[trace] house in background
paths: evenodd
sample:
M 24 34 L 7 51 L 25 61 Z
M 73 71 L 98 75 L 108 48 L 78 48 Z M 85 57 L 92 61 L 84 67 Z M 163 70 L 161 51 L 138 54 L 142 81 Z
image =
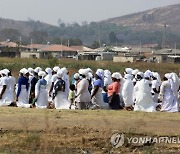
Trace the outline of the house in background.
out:
M 26 46 L 26 50 L 25 51 L 21 51 L 21 58 L 42 58 L 46 59 L 54 57 L 57 58 L 72 58 L 72 57 L 77 55 L 77 51 L 75 49 L 62 45 L 56 45 L 58 44 L 50 45 L 36 44 L 33 44 Z

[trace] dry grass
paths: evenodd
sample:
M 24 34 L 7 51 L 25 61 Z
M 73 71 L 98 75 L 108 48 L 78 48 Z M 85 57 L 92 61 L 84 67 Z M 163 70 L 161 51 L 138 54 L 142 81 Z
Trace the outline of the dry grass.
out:
M 162 145 L 159 144 L 147 147 L 140 147 L 127 145 L 117 149 L 115 149 L 110 145 L 109 139 L 114 132 L 124 133 L 129 136 L 139 135 L 162 136 L 178 136 L 180 131 L 180 117 L 179 113 L 160 113 L 162 112 L 153 113 L 135 112 L 102 110 L 90 111 L 80 111 L 74 110 L 70 111 L 60 110 L 46 110 L 30 109 L 8 108 L 1 108 L 0 117 L 0 126 L 2 127 L 0 133 L 0 152 L 11 153 L 9 152 L 17 153 L 21 152 L 22 153 L 81 153 L 88 150 L 94 153 L 125 152 L 123 153 L 136 152 L 148 152 L 152 151 L 156 152 L 160 150 L 163 152 L 174 151 L 178 151 L 179 145 L 174 144 Z
M 128 67 L 130 67 L 134 69 L 137 68 L 142 71 L 149 69 L 153 71 L 157 71 L 162 75 L 168 72 L 174 72 L 179 73 L 180 71 L 180 64 L 169 64 L 163 63 L 165 64 L 147 63 L 116 63 L 105 61 L 98 62 L 94 61 L 78 61 L 71 59 L 63 59 L 59 60 L 53 59 L 55 60 L 49 59 L 51 60 L 43 59 L 29 59 L 11 58 L 0 58 L 0 69 L 5 68 L 11 69 L 13 72 L 14 73 L 17 75 L 17 71 L 18 71 L 23 67 L 34 67 L 32 68 L 39 66 L 43 68 L 49 67 L 51 66 L 52 67 L 56 65 L 58 65 L 61 67 L 67 67 L 70 71 L 70 75 L 71 75 L 79 69 L 82 68 L 90 67 L 91 69 L 95 71 L 97 68 L 108 69 L 113 72 L 117 71 L 121 73 L 123 73 L 125 68 Z

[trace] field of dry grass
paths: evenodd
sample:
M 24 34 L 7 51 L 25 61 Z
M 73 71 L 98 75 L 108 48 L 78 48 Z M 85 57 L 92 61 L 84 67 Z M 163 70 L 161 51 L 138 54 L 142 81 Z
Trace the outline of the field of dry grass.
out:
M 148 146 L 135 146 L 126 144 L 123 146 L 116 149 L 111 145 L 110 140 L 111 135 L 116 132 L 123 133 L 130 137 L 142 135 L 157 136 L 180 136 L 180 117 L 179 113 L 163 113 L 159 112 L 155 113 L 133 112 L 123 111 L 97 110 L 83 111 L 73 110 L 69 111 L 65 110 L 51 110 L 25 109 L 4 107 L 0 109 L 0 153 L 72 153 L 85 153 L 89 151 L 91 153 L 128 153 L 132 152 L 136 153 L 167 152 L 179 152 L 180 144 L 156 144 Z
M 136 153 L 154 153 L 180 152 L 180 144 L 155 144 L 148 146 L 139 146 L 126 144 L 116 149 L 110 143 L 110 138 L 114 132 L 124 133 L 127 136 L 137 136 L 141 135 L 158 136 L 180 136 L 180 117 L 179 113 L 163 113 L 159 112 L 155 113 L 151 113 L 135 112 L 102 110 L 88 111 L 80 111 L 74 110 L 70 111 L 52 110 L 24 109 L 14 108 L 4 108 L 0 107 L 0 153 L 60 153 L 64 154 L 69 153 L 127 153 L 133 152 Z M 50 60 L 7 58 L 0 58 L 0 69 L 7 68 L 12 70 L 13 74 L 17 76 L 19 70 L 23 67 L 34 67 L 39 66 L 43 68 L 50 67 L 57 65 L 61 67 L 67 67 L 71 75 L 79 69 L 81 68 L 90 67 L 94 72 L 97 68 L 108 69 L 113 72 L 116 71 L 122 73 L 126 67 L 137 68 L 142 71 L 149 69 L 153 71 L 157 71 L 162 75 L 167 72 L 173 72 L 180 73 L 180 64 L 165 64 L 143 63 L 120 63 L 106 62 L 84 61 L 77 61 L 69 59 L 58 60 L 54 59 Z

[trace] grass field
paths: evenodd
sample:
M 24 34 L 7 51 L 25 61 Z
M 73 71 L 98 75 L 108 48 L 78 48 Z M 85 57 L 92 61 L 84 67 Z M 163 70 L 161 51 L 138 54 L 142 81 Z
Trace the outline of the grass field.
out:
M 105 69 L 109 69 L 111 72 L 115 72 L 115 71 L 119 72 L 123 74 L 124 70 L 126 67 L 130 67 L 134 69 L 138 69 L 141 71 L 145 71 L 148 69 L 152 70 L 153 71 L 157 71 L 162 75 L 163 75 L 168 72 L 174 72 L 179 74 L 180 70 L 180 64 L 171 64 L 165 63 L 161 64 L 153 63 L 143 63 L 139 62 L 135 63 L 116 63 L 105 61 L 99 61 L 101 62 L 93 61 L 78 61 L 71 59 L 60 59 L 62 60 L 53 59 L 47 60 L 49 59 L 30 59 L 10 58 L 0 58 L 0 69 L 7 68 L 11 70 L 17 76 L 19 70 L 24 67 L 26 68 L 31 67 L 35 68 L 35 67 L 39 66 L 43 68 L 43 69 L 47 67 L 53 67 L 56 65 L 57 65 L 61 67 L 67 67 L 70 72 L 70 75 L 74 74 L 73 73 L 78 71 L 79 70 L 77 69 L 90 67 L 93 71 L 95 71 L 99 68 Z
M 180 144 L 153 144 L 148 146 L 142 145 L 131 145 L 126 143 L 123 146 L 116 149 L 111 145 L 110 140 L 112 134 L 116 132 L 123 133 L 127 136 L 131 137 L 144 135 L 155 136 L 180 136 L 180 117 L 179 113 L 163 113 L 159 112 L 155 113 L 131 112 L 123 111 L 98 110 L 92 111 L 80 111 L 74 110 L 70 111 L 58 110 L 42 110 L 34 109 L 4 108 L 0 107 L 0 153 L 60 153 L 64 154 L 69 153 L 116 153 L 173 153 L 171 152 L 180 153 Z M 43 68 L 50 67 L 57 65 L 61 67 L 67 67 L 71 75 L 79 69 L 89 67 L 95 71 L 97 68 L 108 69 L 113 72 L 117 71 L 122 73 L 126 67 L 137 68 L 142 71 L 149 69 L 153 71 L 157 71 L 162 75 L 167 72 L 173 72 L 180 73 L 180 64 L 166 64 L 144 63 L 120 63 L 106 62 L 84 61 L 77 61 L 69 59 L 58 60 L 54 59 L 49 60 L 8 58 L 0 58 L 0 69 L 7 68 L 12 70 L 13 73 L 17 78 L 18 72 L 22 67 L 34 67 L 39 66 Z
M 0 124 L 1 128 L 0 133 L 0 152 L 3 153 L 71 153 L 93 153 L 128 153 L 132 152 L 137 153 L 152 153 L 180 152 L 180 144 L 155 144 L 148 146 L 130 145 L 126 144 L 116 149 L 110 144 L 110 138 L 114 132 L 124 133 L 128 137 L 147 135 L 152 136 L 180 136 L 180 117 L 179 113 L 164 113 L 160 112 L 154 113 L 134 112 L 122 111 L 98 110 L 81 111 L 75 110 L 68 111 L 64 110 L 52 110 L 24 109 L 3 107 L 5 108 L 0 108 Z

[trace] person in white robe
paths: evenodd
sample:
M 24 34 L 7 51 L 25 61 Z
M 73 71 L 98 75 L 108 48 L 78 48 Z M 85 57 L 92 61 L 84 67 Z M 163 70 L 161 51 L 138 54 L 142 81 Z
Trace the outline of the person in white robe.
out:
M 134 103 L 133 101 L 133 97 L 134 87 L 132 80 L 132 76 L 128 74 L 127 73 L 124 77 L 125 79 L 125 83 L 124 81 L 122 92 L 122 96 L 124 101 L 125 107 L 125 109 L 130 110 L 131 110 L 134 108 L 132 107 Z
M 80 74 L 80 76 L 79 74 L 80 80 L 77 85 L 77 93 L 75 97 L 75 101 L 77 104 L 77 108 L 80 109 L 89 109 L 91 100 L 91 96 L 89 90 L 88 91 L 89 85 L 89 81 L 85 78 L 88 77 L 88 73 L 89 73 L 87 69 L 80 69 L 78 73 Z
M 11 90 L 11 86 L 10 77 L 9 79 L 8 74 L 10 71 L 6 69 L 5 69 L 1 71 L 2 77 L 1 76 L 0 95 L 0 106 L 9 106 L 14 100 L 14 95 L 12 91 Z
M 151 112 L 155 112 L 156 110 L 156 106 L 154 102 L 151 94 L 151 90 L 149 78 L 150 78 L 150 73 L 148 73 L 144 74 L 144 76 L 146 78 L 139 80 L 141 81 L 137 81 L 136 85 L 134 86 L 134 90 L 135 102 L 134 111 L 138 111 Z
M 154 101 L 156 105 L 157 107 L 158 105 L 158 100 L 160 89 L 161 81 L 158 73 L 156 72 L 152 72 L 152 82 L 151 93 Z
M 29 96 L 28 92 L 29 86 L 29 73 L 27 69 L 24 68 L 19 71 L 22 72 L 22 74 L 18 80 L 17 96 L 16 97 L 17 106 L 23 108 L 29 108 L 33 106 L 30 104 L 29 103 Z
M 69 109 L 70 105 L 71 105 L 66 96 L 65 89 L 65 81 L 63 80 L 62 79 L 64 73 L 60 70 L 58 70 L 57 75 L 57 79 L 55 83 L 54 82 L 53 102 L 56 109 Z
M 166 73 L 164 76 L 164 80 L 161 85 L 160 90 L 160 99 L 162 100 L 162 104 L 161 111 L 166 112 L 178 112 L 179 110 L 178 101 L 177 103 L 177 98 L 176 98 L 174 93 L 176 89 L 176 86 L 172 79 L 172 75 L 170 73 Z
M 63 71 L 63 77 L 62 78 L 65 82 L 65 86 L 66 84 L 65 89 L 65 93 L 68 100 L 69 90 L 69 85 L 70 87 L 69 78 L 69 73 L 67 69 L 68 68 L 62 67 L 64 68 L 61 68 L 62 73 Z
M 47 108 L 48 104 L 48 92 L 46 88 L 47 86 L 47 81 L 43 78 L 47 75 L 46 74 L 44 71 L 40 71 L 38 74 L 39 78 L 38 82 L 36 83 L 35 90 L 35 104 L 36 108 L 42 108 L 40 109 L 44 108 Z
M 109 107 L 110 106 L 106 103 L 104 103 L 102 92 L 102 89 L 104 85 L 103 79 L 103 75 L 101 71 L 97 70 L 95 75 L 95 79 L 93 83 L 93 88 L 91 93 L 91 97 L 93 106 L 92 105 L 91 109 L 101 108 L 104 109 L 108 109 Z
M 48 92 L 49 92 L 52 84 L 51 77 L 52 79 L 52 72 L 51 68 L 46 68 L 45 71 L 47 74 L 44 79 L 47 81 L 47 86 L 46 87 Z M 52 102 L 52 97 L 48 95 L 48 102 Z
M 51 82 L 51 86 L 49 92 L 48 90 L 49 96 L 50 97 L 54 97 L 52 96 L 53 92 L 54 83 L 55 83 L 57 79 L 57 73 L 60 69 L 59 66 L 55 66 L 53 69 L 52 73 Z

